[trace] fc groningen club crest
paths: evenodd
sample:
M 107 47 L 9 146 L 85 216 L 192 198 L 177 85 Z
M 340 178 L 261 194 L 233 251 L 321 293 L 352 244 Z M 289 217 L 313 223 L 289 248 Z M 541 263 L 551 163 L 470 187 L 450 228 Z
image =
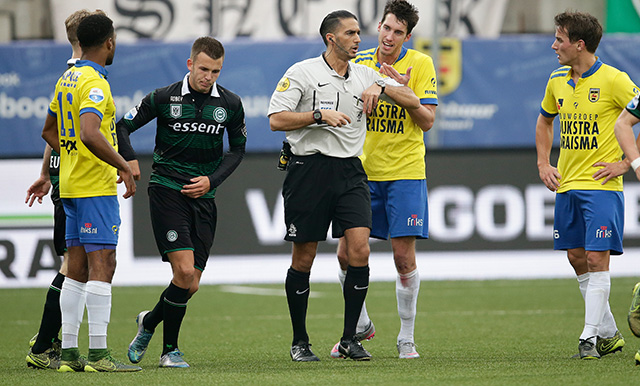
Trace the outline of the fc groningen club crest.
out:
M 216 107 L 213 112 L 213 117 L 217 123 L 224 123 L 227 118 L 227 111 L 222 107 Z

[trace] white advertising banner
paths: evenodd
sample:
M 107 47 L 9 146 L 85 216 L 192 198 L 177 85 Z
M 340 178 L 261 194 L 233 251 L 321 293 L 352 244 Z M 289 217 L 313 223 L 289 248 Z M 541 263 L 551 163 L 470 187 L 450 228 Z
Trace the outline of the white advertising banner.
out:
M 574 276 L 563 251 L 551 251 L 551 246 L 544 249 L 474 250 L 463 246 L 453 251 L 434 250 L 433 243 L 449 239 L 461 246 L 476 227 L 481 236 L 498 242 L 526 231 L 528 238 L 536 239 L 542 234 L 551 235 L 546 225 L 553 205 L 542 191 L 544 187 L 540 184 L 528 188 L 523 196 L 511 185 L 483 187 L 474 201 L 467 187 L 444 185 L 430 191 L 431 227 L 434 238 L 416 253 L 422 280 L 548 278 Z M 49 197 L 30 208 L 24 203 L 26 190 L 39 173 L 41 160 L 0 160 L 1 179 L 9 182 L 3 189 L 0 204 L 0 288 L 33 287 L 47 287 L 57 272 L 61 260 L 54 253 L 52 243 L 52 207 Z M 223 253 L 212 253 L 202 277 L 202 284 L 283 283 L 290 261 L 289 246 L 284 244 L 281 252 L 269 252 L 274 243 L 289 244 L 282 240 L 283 227 L 281 200 L 276 200 L 276 207 L 272 210 L 257 202 L 265 200 L 256 189 L 238 188 L 229 183 L 225 186 L 229 195 L 240 196 L 243 204 L 233 203 L 224 195 L 220 195 L 218 229 L 214 246 L 224 244 L 229 231 L 238 234 L 245 243 L 251 243 L 251 234 L 256 234 L 260 244 L 255 253 L 238 254 L 229 249 Z M 134 209 L 133 201 L 120 198 L 122 223 L 117 255 L 117 267 L 113 283 L 120 286 L 165 285 L 171 280 L 171 269 L 153 250 L 144 256 L 136 256 L 133 244 L 152 240 L 149 228 L 134 240 L 135 228 L 142 223 L 133 217 Z M 370 264 L 372 281 L 395 281 L 395 270 L 390 252 L 373 247 L 388 243 L 380 241 L 372 245 Z M 640 183 L 628 183 L 626 187 L 627 213 L 626 236 L 637 236 L 640 231 Z M 614 276 L 640 276 L 639 247 L 630 247 L 626 242 L 625 255 L 612 257 L 611 271 Z M 337 280 L 338 267 L 335 254 L 324 251 L 318 254 L 311 277 L 313 281 L 333 282 Z M 504 220 L 497 223 L 491 208 L 504 207 Z M 136 195 L 147 196 L 141 181 Z M 443 205 L 450 208 L 448 216 L 442 211 Z M 273 159 L 269 158 L 269 166 L 273 167 Z M 242 247 L 235 240 L 236 250 Z M 266 228 L 272 229 L 273 233 L 266 232 Z M 328 250 L 335 250 L 335 243 Z M 244 196 L 238 190 L 245 189 Z
M 4 188 L 0 202 L 0 287 L 48 286 L 61 263 L 60 257 L 56 256 L 52 243 L 53 231 L 53 206 L 48 194 L 42 201 L 42 205 L 36 201 L 31 208 L 25 202 L 27 189 L 39 175 L 42 160 L 2 160 L 0 164 L 3 179 L 12 183 Z M 122 221 L 118 247 L 117 246 L 118 272 L 127 272 L 133 261 L 132 215 L 131 200 L 126 200 L 121 197 L 124 192 L 120 187 L 119 200 Z M 131 271 L 130 279 L 116 274 L 113 283 L 124 283 L 139 279 L 141 284 L 149 281 L 144 278 L 140 279 L 141 271 L 135 272 Z M 156 272 L 148 272 L 154 277 Z
M 358 17 L 363 35 L 375 35 L 386 1 L 382 0 L 167 0 L 160 1 L 145 0 L 51 0 L 54 36 L 57 41 L 66 41 L 64 21 L 68 15 L 79 9 L 102 9 L 114 20 L 119 40 L 128 42 L 146 38 L 169 41 L 186 41 L 204 35 L 208 35 L 223 39 L 246 37 L 269 40 L 280 39 L 290 36 L 313 37 L 318 36 L 318 29 L 325 14 L 338 9 L 347 9 Z M 432 36 L 434 23 L 438 23 L 439 35 L 460 38 L 471 35 L 482 37 L 498 37 L 501 30 L 508 0 L 414 0 L 412 3 L 419 9 L 420 21 L 413 32 L 415 36 Z

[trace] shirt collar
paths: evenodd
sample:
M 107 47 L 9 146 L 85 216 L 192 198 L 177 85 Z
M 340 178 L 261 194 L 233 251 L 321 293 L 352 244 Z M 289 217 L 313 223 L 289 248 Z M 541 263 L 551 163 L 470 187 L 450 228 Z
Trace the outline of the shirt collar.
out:
M 102 75 L 106 78 L 108 74 L 108 71 L 102 66 L 94 62 L 87 60 L 78 60 L 75 62 L 75 66 L 78 67 L 88 66 L 93 68 Z
M 587 71 L 582 74 L 581 78 L 586 78 L 594 74 L 603 64 L 603 62 L 598 58 L 600 57 L 596 57 L 596 61 L 595 62 Z M 576 85 L 572 77 L 572 70 L 568 71 L 566 76 L 569 80 L 567 82 L 571 87 L 575 88 L 577 86 Z
M 188 80 L 190 73 L 189 71 L 184 77 L 182 83 L 181 93 L 182 95 L 183 96 L 190 93 L 189 89 Z M 220 97 L 220 95 L 217 88 L 217 82 L 214 82 L 211 89 L 210 95 L 213 97 Z
M 350 59 L 347 63 L 348 65 L 347 70 L 344 76 L 339 75 L 329 64 L 324 56 L 324 52 L 322 55 L 321 53 L 321 57 L 326 66 L 337 76 L 343 77 L 344 79 L 348 79 L 349 77 L 350 71 L 351 73 L 352 63 Z
M 596 56 L 596 60 L 595 62 L 591 67 L 591 68 L 584 73 L 582 74 L 582 78 L 585 78 L 592 75 L 601 67 L 603 63 L 598 56 L 597 58 Z

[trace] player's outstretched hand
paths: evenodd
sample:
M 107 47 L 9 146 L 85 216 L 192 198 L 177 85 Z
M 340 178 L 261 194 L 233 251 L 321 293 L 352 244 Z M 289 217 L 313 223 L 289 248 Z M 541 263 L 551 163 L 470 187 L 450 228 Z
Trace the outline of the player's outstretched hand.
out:
M 385 63 L 382 63 L 380 70 L 380 73 L 393 79 L 399 83 L 405 86 L 409 83 L 412 67 L 409 67 L 404 75 L 401 74 L 394 68 L 392 66 Z
M 39 204 L 42 204 L 42 198 L 47 195 L 51 187 L 51 183 L 49 179 L 46 179 L 41 176 L 28 188 L 26 197 L 25 202 L 30 208 L 37 198 Z

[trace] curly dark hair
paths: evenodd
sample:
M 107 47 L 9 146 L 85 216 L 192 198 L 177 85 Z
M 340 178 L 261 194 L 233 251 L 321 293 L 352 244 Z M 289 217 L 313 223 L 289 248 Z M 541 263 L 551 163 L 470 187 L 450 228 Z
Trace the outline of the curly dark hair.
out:
M 96 47 L 101 45 L 110 38 L 114 36 L 114 28 L 112 20 L 104 14 L 93 14 L 84 18 L 79 24 L 76 32 L 79 43 L 83 50 L 90 48 Z

